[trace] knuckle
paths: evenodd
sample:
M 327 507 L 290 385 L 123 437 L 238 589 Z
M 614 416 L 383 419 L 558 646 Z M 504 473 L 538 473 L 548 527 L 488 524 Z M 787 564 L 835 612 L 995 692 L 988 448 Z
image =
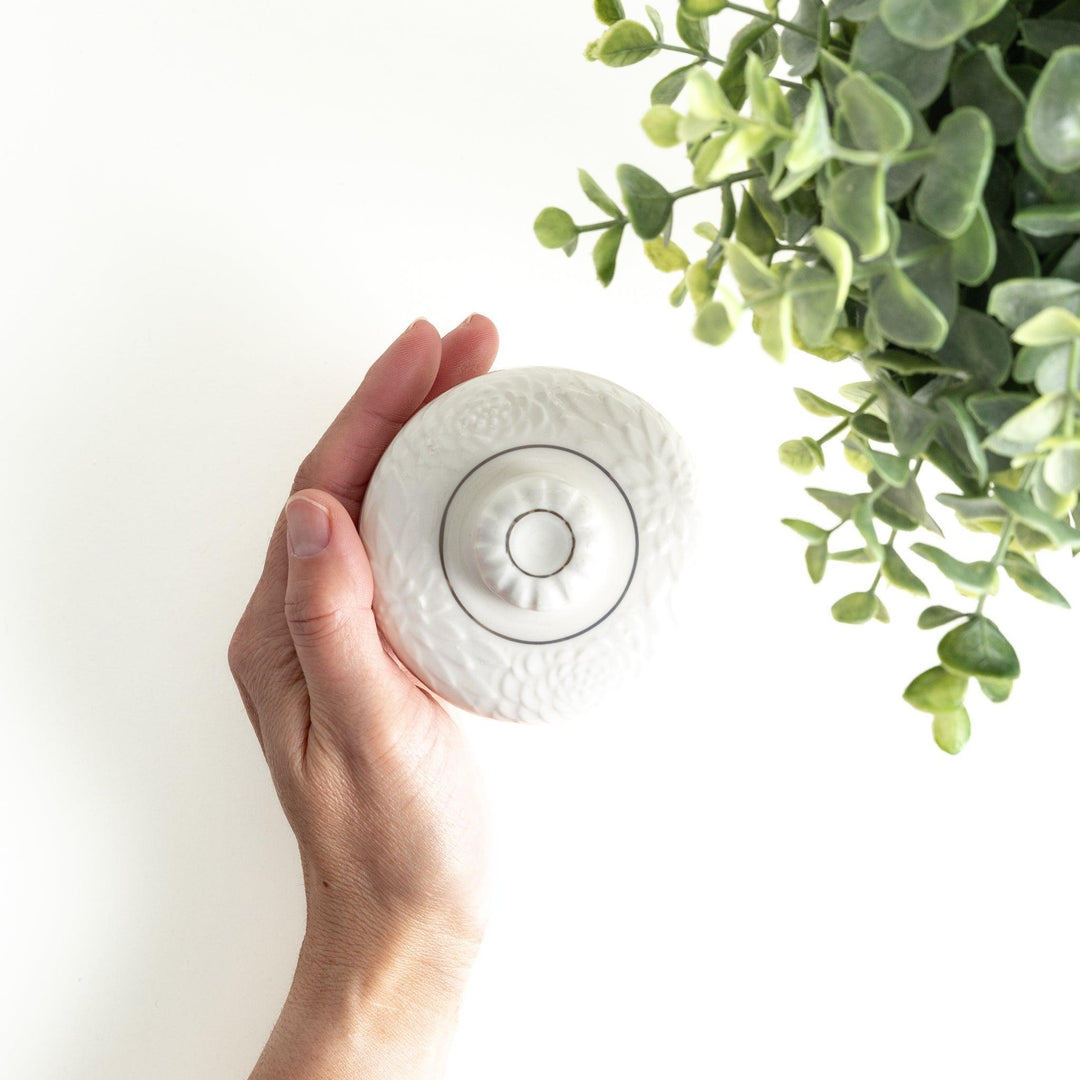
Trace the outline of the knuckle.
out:
M 227 658 L 230 671 L 235 676 L 240 676 L 249 670 L 252 657 L 252 646 L 251 639 L 242 621 L 234 631 L 228 645 Z
M 312 645 L 336 636 L 341 632 L 344 621 L 344 614 L 338 606 L 317 596 L 306 596 L 301 598 L 286 598 L 285 605 L 286 620 L 294 638 Z

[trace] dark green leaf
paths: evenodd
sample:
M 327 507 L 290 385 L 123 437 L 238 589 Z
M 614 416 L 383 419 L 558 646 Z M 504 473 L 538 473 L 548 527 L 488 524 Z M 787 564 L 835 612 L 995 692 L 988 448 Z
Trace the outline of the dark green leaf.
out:
M 820 24 L 820 20 L 825 11 L 823 3 L 819 0 L 799 0 L 799 6 L 792 20 L 793 25 L 801 27 L 807 33 L 799 33 L 789 28 L 782 30 L 780 34 L 780 44 L 781 54 L 789 66 L 791 77 L 800 78 L 810 73 L 817 64 L 818 44 L 816 38 Z
M 915 477 L 911 475 L 903 488 L 886 487 L 877 498 L 874 504 L 874 513 L 883 522 L 893 528 L 909 532 L 922 527 L 940 536 L 942 532 L 935 520 L 929 515 Z M 879 479 L 876 473 L 871 473 L 867 480 L 873 486 L 878 486 Z
M 954 440 L 950 448 L 956 453 L 962 445 L 963 453 L 980 488 L 984 488 L 988 482 L 989 470 L 986 452 L 982 445 L 979 432 L 973 420 L 962 402 L 951 396 L 944 396 L 935 403 L 944 422 L 938 433 L 940 438 L 950 427 L 960 438 Z
M 965 591 L 976 594 L 983 594 L 995 591 L 996 583 L 996 571 L 993 565 L 984 561 L 969 563 L 958 560 L 943 550 L 934 546 L 921 543 L 911 545 L 911 551 L 933 563 L 946 577 Z
M 928 444 L 933 435 L 939 421 L 937 415 L 927 407 L 914 401 L 888 379 L 883 378 L 878 382 L 888 415 L 888 425 L 891 438 L 898 452 L 905 458 L 911 458 L 919 454 Z
M 1060 546 L 1066 546 L 1075 549 L 1080 548 L 1080 530 L 1074 528 L 1065 521 L 1058 520 L 1037 506 L 1031 496 L 1026 493 L 995 485 L 994 497 L 1021 521 L 1043 534 Z
M 997 391 L 992 391 L 969 395 L 966 399 L 966 407 L 980 425 L 988 431 L 997 430 L 1012 416 L 1032 402 L 1032 397 L 1028 394 Z
M 735 238 L 756 255 L 769 258 L 777 248 L 777 241 L 772 228 L 765 219 L 757 203 L 748 193 L 744 193 L 740 204 L 735 227 Z
M 700 65 L 696 62 L 674 70 L 658 81 L 652 89 L 650 97 L 651 105 L 672 105 L 683 89 L 686 83 L 688 74 Z
M 937 48 L 952 43 L 962 36 L 972 23 L 976 13 L 976 5 L 973 0 L 881 0 L 880 15 L 887 28 L 898 39 L 917 48 L 927 50 Z
M 603 190 L 585 169 L 578 168 L 578 176 L 580 185 L 587 198 L 596 205 L 614 218 L 622 217 L 622 212 L 618 205 Z
M 644 239 L 651 239 L 662 232 L 671 214 L 674 198 L 661 184 L 636 166 L 621 163 L 616 170 L 616 175 L 631 224 L 638 236 Z
M 1019 588 L 1031 595 L 1046 602 L 1065 608 L 1071 607 L 1066 598 L 1042 576 L 1032 562 L 1013 552 L 1006 552 L 1002 566 Z
M 904 347 L 934 351 L 941 347 L 950 331 L 947 318 L 926 294 L 919 289 L 908 275 L 896 268 L 889 268 L 884 274 L 874 280 L 870 289 L 870 306 L 879 327 L 888 340 Z
M 678 35 L 684 43 L 693 49 L 703 52 L 708 51 L 710 37 L 709 32 L 709 24 L 707 19 L 693 17 L 680 7 L 676 15 L 676 27 Z
M 593 249 L 593 259 L 598 279 L 604 287 L 609 285 L 614 275 L 617 256 L 625 224 L 620 223 L 602 232 Z
M 884 73 L 891 75 L 907 87 L 919 108 L 925 108 L 937 98 L 945 86 L 954 47 L 951 43 L 941 48 L 929 50 L 916 47 L 901 41 L 891 33 L 880 18 L 874 18 L 861 25 L 852 47 L 850 62 L 852 68 L 869 74 Z
M 919 616 L 917 626 L 922 629 L 932 629 L 964 617 L 964 613 L 939 605 L 930 605 Z
M 732 39 L 724 66 L 719 77 L 719 85 L 735 108 L 740 108 L 746 98 L 746 83 L 745 72 L 747 55 L 752 50 L 764 58 L 779 55 L 779 37 L 768 21 L 756 19 L 736 33 Z
M 974 106 L 980 110 L 989 118 L 997 145 L 1007 145 L 1013 142 L 1024 119 L 1026 104 L 1025 97 L 1006 72 L 998 45 L 981 45 L 958 59 L 951 74 L 950 94 L 954 107 Z
M 599 20 L 608 25 L 616 23 L 626 16 L 620 0 L 594 0 L 594 11 Z
M 981 615 L 974 615 L 966 622 L 948 632 L 940 641 L 938 647 L 938 656 L 944 666 L 957 673 L 982 678 L 1016 679 L 1020 674 L 1020 665 L 1014 649 L 991 620 Z
M 925 584 L 913 573 L 891 545 L 886 549 L 883 564 L 883 575 L 891 584 L 916 595 L 928 598 L 929 592 Z
M 937 351 L 938 359 L 950 368 L 967 375 L 971 382 L 980 386 L 998 386 L 1007 379 L 1012 358 L 1012 348 L 1007 334 L 998 323 L 979 311 L 963 307 L 958 310 L 948 335 Z
M 1044 57 L 1050 57 L 1059 49 L 1067 45 L 1074 46 L 1080 45 L 1080 23 L 1043 16 L 1037 19 L 1026 19 L 1021 21 L 1020 26 L 1021 37 L 1026 48 Z
M 889 486 L 901 488 L 905 486 L 909 477 L 909 459 L 875 449 L 870 443 L 865 443 L 862 449 L 871 462 L 874 468 L 881 477 Z
M 970 226 L 951 242 L 956 279 L 962 284 L 972 286 L 980 285 L 988 279 L 994 270 L 997 259 L 997 239 L 988 212 L 984 204 L 980 202 Z
M 846 520 L 852 516 L 858 501 L 857 496 L 811 487 L 807 487 L 806 492 L 841 519 Z
M 867 166 L 857 165 L 846 168 L 831 181 L 823 203 L 825 224 L 843 234 L 853 242 L 864 261 L 880 256 L 888 249 L 889 233 L 886 214 L 884 169 L 880 166 Z

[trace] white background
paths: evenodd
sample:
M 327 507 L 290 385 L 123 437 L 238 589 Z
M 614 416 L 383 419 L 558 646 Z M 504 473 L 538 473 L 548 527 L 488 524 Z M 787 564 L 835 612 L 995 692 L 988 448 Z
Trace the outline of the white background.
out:
M 827 608 L 841 593 L 866 586 L 872 568 L 834 565 L 816 590 L 806 578 L 800 541 L 777 523 L 787 513 L 829 521 L 775 461 L 779 441 L 829 426 L 799 410 L 790 386 L 831 387 L 860 375 L 804 356 L 782 367 L 761 353 L 748 329 L 718 351 L 690 338 L 691 311 L 667 306 L 669 288 L 628 234 L 613 287 L 594 282 L 588 237 L 573 260 L 538 247 L 530 226 L 542 205 L 562 204 L 582 222 L 599 220 L 575 184 L 579 164 L 613 191 L 615 164 L 632 160 L 674 187 L 690 182 L 679 152 L 654 149 L 637 127 L 653 81 L 681 61 L 672 54 L 620 72 L 584 62 L 581 49 L 600 32 L 587 0 L 510 4 L 104 0 L 9 7 L 0 50 L 0 434 L 4 464 L 0 953 L 0 1075 L 111 1080 L 245 1077 L 288 988 L 304 907 L 294 844 L 226 666 L 226 644 L 260 569 L 265 544 L 297 464 L 386 344 L 420 314 L 446 331 L 474 309 L 497 321 L 503 366 L 553 362 L 612 377 L 653 402 L 683 431 L 700 466 L 704 529 L 681 633 L 637 684 L 586 723 L 552 730 L 464 718 L 497 814 L 497 910 L 463 1010 L 449 1075 L 462 1080 L 619 1077 L 1060 1077 L 1077 1075 L 1077 726 L 1075 617 L 1018 594 L 1007 580 L 988 608 L 1016 643 L 1025 670 L 1009 704 L 993 707 L 974 694 L 974 738 L 956 760 L 932 745 L 928 719 L 899 700 L 908 678 L 933 663 L 937 635 L 914 629 L 919 601 L 886 588 L 892 625 L 836 626 Z M 676 239 L 702 250 L 690 226 L 719 213 L 711 193 L 680 202 Z M 1048 558 L 1046 575 L 1080 599 L 1077 562 Z M 827 486 L 858 486 L 834 443 Z M 920 565 L 941 603 L 959 599 L 930 566 Z M 952 546 L 985 554 L 994 541 L 963 534 Z

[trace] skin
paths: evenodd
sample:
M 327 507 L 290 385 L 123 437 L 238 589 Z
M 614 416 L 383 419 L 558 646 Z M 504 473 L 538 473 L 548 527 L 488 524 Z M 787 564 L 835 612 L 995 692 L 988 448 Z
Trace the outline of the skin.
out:
M 299 849 L 307 902 L 306 929 L 290 993 L 250 1080 L 348 1078 L 411 1080 L 441 1076 L 462 993 L 485 926 L 489 831 L 486 801 L 464 738 L 442 705 L 392 656 L 372 613 L 373 576 L 356 526 L 368 479 L 395 434 L 420 406 L 449 388 L 491 368 L 499 340 L 491 320 L 475 314 L 444 337 L 425 319 L 413 323 L 370 368 L 359 388 L 300 466 L 271 538 L 262 573 L 229 645 L 229 664 Z

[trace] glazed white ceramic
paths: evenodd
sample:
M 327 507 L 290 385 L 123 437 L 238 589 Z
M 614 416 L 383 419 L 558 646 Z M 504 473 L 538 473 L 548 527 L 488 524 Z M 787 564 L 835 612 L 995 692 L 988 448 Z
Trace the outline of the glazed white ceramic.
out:
M 691 527 L 693 481 L 689 459 L 679 436 L 658 412 L 630 391 L 596 376 L 553 366 L 495 371 L 463 383 L 429 403 L 405 425 L 384 454 L 367 488 L 359 527 L 373 567 L 376 617 L 396 655 L 422 682 L 451 703 L 482 715 L 513 720 L 552 722 L 586 710 L 611 683 L 642 664 L 680 570 Z

